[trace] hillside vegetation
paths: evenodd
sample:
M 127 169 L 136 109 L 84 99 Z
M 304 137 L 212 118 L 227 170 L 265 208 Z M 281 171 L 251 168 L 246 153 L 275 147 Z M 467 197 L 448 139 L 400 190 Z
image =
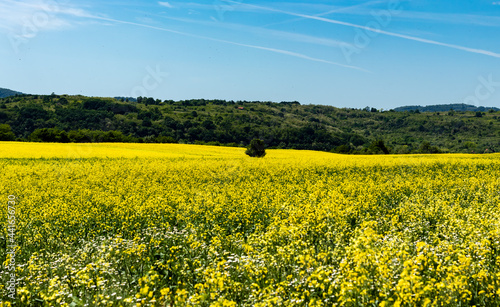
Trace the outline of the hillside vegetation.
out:
M 407 106 L 395 108 L 394 111 L 402 112 L 406 111 L 410 111 L 431 112 L 444 112 L 448 111 L 452 109 L 456 111 L 464 111 L 483 112 L 491 110 L 496 111 L 500 111 L 500 109 L 492 107 L 487 107 L 479 106 L 479 107 L 472 105 L 465 104 L 445 104 L 441 105 L 419 106 Z
M 22 93 L 11 90 L 10 89 L 0 88 L 0 98 L 4 98 L 6 97 L 18 95 L 22 94 Z
M 265 102 L 206 100 L 165 101 L 139 97 L 135 103 L 122 99 L 59 95 L 21 95 L 0 99 L 0 140 L 59 142 L 126 142 L 203 144 L 237 146 L 247 146 L 253 138 L 263 139 L 268 148 L 306 149 L 347 153 L 387 153 L 490 152 L 500 151 L 500 112 L 492 110 L 485 112 L 456 111 L 430 112 L 409 111 L 405 112 L 386 111 L 380 112 L 375 109 L 350 109 L 319 105 L 302 105 L 297 102 Z

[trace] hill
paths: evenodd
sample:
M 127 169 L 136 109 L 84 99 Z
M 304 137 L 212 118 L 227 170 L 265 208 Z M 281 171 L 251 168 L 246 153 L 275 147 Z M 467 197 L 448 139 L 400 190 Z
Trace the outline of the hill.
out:
M 246 146 L 254 138 L 263 139 L 269 148 L 307 149 L 348 153 L 369 153 L 472 152 L 500 151 L 500 112 L 493 110 L 486 112 L 456 111 L 426 113 L 389 111 L 379 112 L 374 109 L 351 109 L 320 105 L 302 105 L 297 101 L 287 102 L 229 101 L 200 99 L 177 101 L 139 97 L 135 103 L 122 99 L 59 95 L 23 95 L 0 99 L 0 140 L 68 142 L 116 142 L 181 143 L 238 146 Z
M 18 95 L 23 94 L 20 92 L 18 92 L 11 90 L 3 88 L 0 88 L 0 98 L 3 98 Z
M 499 111 L 499 108 L 491 107 L 485 107 L 481 106 L 477 107 L 473 105 L 461 104 L 444 104 L 442 105 L 416 106 L 406 106 L 395 108 L 394 111 L 400 112 L 411 111 L 415 111 L 417 110 L 421 112 L 445 112 L 450 110 L 459 111 L 485 112 L 490 110 Z

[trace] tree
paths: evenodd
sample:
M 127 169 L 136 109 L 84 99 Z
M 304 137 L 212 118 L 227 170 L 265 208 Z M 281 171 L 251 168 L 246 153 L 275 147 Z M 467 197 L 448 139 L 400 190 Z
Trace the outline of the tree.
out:
M 30 134 L 29 138 L 31 141 L 40 142 L 55 142 L 64 143 L 69 142 L 69 138 L 67 133 L 65 131 L 57 129 L 58 128 L 39 128 L 34 131 L 34 132 Z
M 83 108 L 89 110 L 103 110 L 106 108 L 107 104 L 108 103 L 104 100 L 96 98 L 91 98 L 86 100 L 85 100 L 83 104 Z
M 420 153 L 429 153 L 431 154 L 440 153 L 440 150 L 436 147 L 431 145 L 428 141 L 424 141 L 421 145 L 419 149 Z
M 256 157 L 260 158 L 265 156 L 266 154 L 265 149 L 265 145 L 263 141 L 259 139 L 253 139 L 247 149 L 245 153 L 251 157 Z
M 389 151 L 382 140 L 376 140 L 369 146 L 368 150 L 370 153 L 377 154 L 383 153 L 384 154 L 389 154 Z
M 12 131 L 11 126 L 7 124 L 0 124 L 0 141 L 11 141 L 15 140 L 15 135 Z
M 336 147 L 331 151 L 333 152 L 341 154 L 348 154 L 352 152 L 354 148 L 349 144 L 343 144 L 345 145 L 341 145 Z
M 67 105 L 69 103 L 68 100 L 64 97 L 63 97 L 59 99 L 58 102 L 63 105 Z

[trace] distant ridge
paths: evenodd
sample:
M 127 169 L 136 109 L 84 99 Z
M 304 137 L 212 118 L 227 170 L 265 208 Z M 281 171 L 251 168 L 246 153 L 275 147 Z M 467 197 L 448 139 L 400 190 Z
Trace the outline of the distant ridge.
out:
M 23 93 L 11 90 L 10 89 L 0 88 L 0 98 L 4 98 L 6 97 L 18 95 Z
M 499 111 L 500 109 L 495 107 L 485 107 L 481 106 L 477 107 L 478 106 L 463 104 L 446 104 L 440 105 L 418 106 L 406 106 L 395 108 L 394 111 L 400 112 L 411 111 L 415 111 L 417 110 L 421 112 L 445 112 L 450 110 L 459 111 L 469 111 L 478 112 L 476 111 L 482 112 L 487 111 L 491 109 L 495 111 Z

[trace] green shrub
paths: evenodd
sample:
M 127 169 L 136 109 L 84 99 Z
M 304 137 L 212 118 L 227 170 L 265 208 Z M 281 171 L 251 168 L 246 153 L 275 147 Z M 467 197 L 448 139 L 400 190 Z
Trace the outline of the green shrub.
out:
M 253 139 L 247 149 L 245 153 L 251 157 L 256 157 L 260 158 L 265 156 L 266 154 L 265 149 L 265 145 L 263 141 L 259 139 Z

